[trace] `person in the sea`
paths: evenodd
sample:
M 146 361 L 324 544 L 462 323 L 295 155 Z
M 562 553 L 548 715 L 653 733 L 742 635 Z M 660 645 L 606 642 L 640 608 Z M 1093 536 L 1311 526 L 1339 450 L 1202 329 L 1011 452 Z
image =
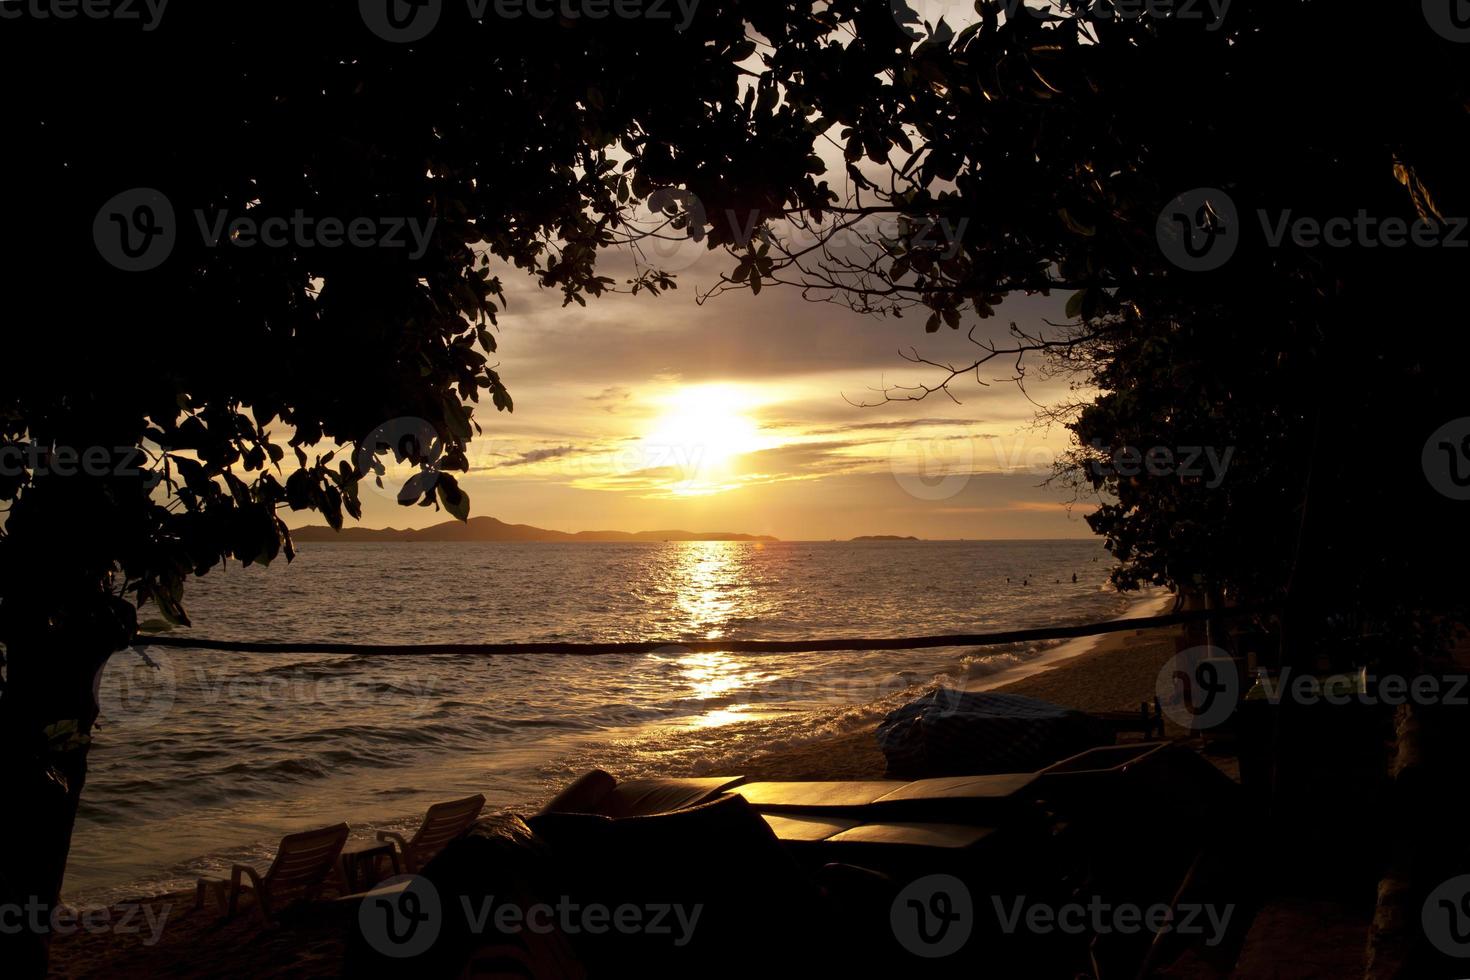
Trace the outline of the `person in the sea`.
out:
M 1076 572 L 1073 572 L 1071 578 L 1072 584 L 1076 584 L 1078 580 Z

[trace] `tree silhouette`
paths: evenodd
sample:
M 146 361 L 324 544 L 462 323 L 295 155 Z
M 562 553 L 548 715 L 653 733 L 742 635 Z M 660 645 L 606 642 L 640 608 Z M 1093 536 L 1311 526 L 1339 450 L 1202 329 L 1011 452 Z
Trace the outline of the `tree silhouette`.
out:
M 1468 155 L 1466 49 L 1414 3 L 1361 15 L 1321 0 L 1235 0 L 1221 25 L 1169 16 L 1102 21 L 1071 0 L 1057 14 L 981 0 L 963 30 L 883 0 L 702 1 L 693 18 L 476 18 L 480 4 L 219 1 L 168 7 L 162 22 L 24 16 L 0 22 L 0 68 L 9 94 L 3 174 L 6 385 L 0 390 L 1 626 L 7 673 L 0 711 L 4 839 L 0 901 L 55 903 L 85 772 L 98 669 L 134 636 L 141 603 L 183 623 L 185 581 L 231 558 L 250 564 L 292 555 L 280 510 L 318 509 L 334 527 L 358 513 L 358 488 L 389 454 L 421 468 L 401 499 L 465 516 L 470 503 L 454 479 L 489 406 L 509 412 L 512 399 L 491 361 L 508 265 L 578 305 L 611 289 L 664 291 L 673 279 L 646 265 L 622 283 L 598 272 L 598 255 L 652 235 L 688 236 L 733 255 L 721 292 L 789 282 L 870 313 L 922 312 L 929 332 L 991 317 L 1011 294 L 1068 291 L 1070 326 L 1021 329 L 904 397 L 923 397 L 980 367 L 1048 354 L 1103 390 L 1070 419 L 1084 447 L 1234 445 L 1230 482 L 1213 488 L 1168 477 L 1080 476 L 1113 497 L 1092 522 L 1123 562 L 1119 582 L 1193 585 L 1238 599 L 1291 597 L 1319 624 L 1348 613 L 1379 622 L 1436 617 L 1463 601 L 1464 569 L 1443 570 L 1465 542 L 1461 504 L 1426 482 L 1419 451 L 1435 427 L 1462 414 L 1465 339 L 1458 295 L 1466 252 L 1451 248 L 1271 245 L 1254 214 L 1453 218 L 1470 212 L 1459 176 Z M 1 955 L 35 973 L 45 962 L 35 934 L 19 935 Z M 828 176 L 816 149 L 829 138 L 843 151 L 845 174 Z M 424 420 L 419 439 L 382 424 L 401 417 Z M 1208 256 L 1236 228 L 1228 261 Z
M 474 19 L 471 5 L 419 4 L 439 20 L 424 37 L 404 43 L 359 3 L 222 2 L 172 6 L 152 29 L 114 19 L 18 17 L 0 24 L 0 72 L 16 98 L 7 117 L 3 167 L 6 384 L 0 394 L 0 501 L 9 505 L 0 539 L 0 632 L 7 672 L 0 712 L 4 791 L 0 902 L 36 900 L 48 911 L 58 895 L 95 717 L 94 680 L 110 655 L 130 643 L 144 602 L 185 623 L 184 583 L 230 558 L 251 565 L 293 554 L 281 510 L 320 510 L 333 527 L 359 514 L 358 487 L 390 455 L 421 468 L 400 499 L 466 516 L 470 503 L 454 478 L 488 406 L 509 412 L 513 402 L 491 360 L 504 296 L 501 270 L 513 266 L 577 305 L 614 288 L 660 292 L 674 282 L 646 265 L 621 284 L 597 272 L 598 253 L 652 234 L 688 234 L 679 201 L 663 199 L 651 225 L 644 201 L 661 189 L 699 187 L 710 205 L 735 212 L 819 204 L 812 120 L 741 87 L 754 47 L 740 3 L 703 3 L 695 19 Z M 34 933 L 6 937 L 5 960 L 37 973 L 45 959 Z M 763 17 L 817 35 L 827 26 L 778 9 Z M 395 418 L 421 418 L 434 435 L 422 439 L 382 425 Z
M 1081 448 L 1064 462 L 1061 475 L 1102 500 L 1090 522 L 1121 561 L 1114 580 L 1124 587 L 1163 583 L 1239 602 L 1288 601 L 1292 656 L 1355 658 L 1342 639 L 1374 634 L 1372 656 L 1426 654 L 1446 614 L 1464 610 L 1465 573 L 1443 560 L 1466 544 L 1462 501 L 1437 489 L 1421 452 L 1436 429 L 1468 414 L 1462 379 L 1467 343 L 1457 285 L 1467 269 L 1470 199 L 1459 171 L 1470 156 L 1470 63 L 1464 37 L 1426 5 L 1406 4 L 1358 18 L 1320 0 L 1238 0 L 1218 22 L 1201 6 L 1122 16 L 1110 4 L 947 5 L 948 22 L 923 4 L 907 19 L 914 41 L 899 57 L 882 44 L 854 45 L 872 61 L 859 71 L 841 55 L 782 52 L 772 65 L 790 99 L 821 108 L 848 163 L 849 196 L 761 230 L 714 293 L 772 282 L 799 285 L 810 296 L 880 315 L 924 314 L 926 331 L 966 328 L 981 347 L 972 361 L 934 363 L 916 350 L 906 356 L 935 377 L 885 392 L 885 399 L 924 399 L 991 372 L 1068 371 L 1102 393 L 1046 412 L 1074 430 Z M 1154 448 L 1232 451 L 1230 469 L 1218 485 L 1173 471 L 1124 475 L 1101 461 Z M 1015 325 L 999 340 L 981 326 L 1010 295 L 1056 292 L 1067 295 L 1066 323 Z M 862 5 L 832 7 L 859 39 L 879 38 L 886 28 Z M 1444 461 L 1470 463 L 1450 440 Z

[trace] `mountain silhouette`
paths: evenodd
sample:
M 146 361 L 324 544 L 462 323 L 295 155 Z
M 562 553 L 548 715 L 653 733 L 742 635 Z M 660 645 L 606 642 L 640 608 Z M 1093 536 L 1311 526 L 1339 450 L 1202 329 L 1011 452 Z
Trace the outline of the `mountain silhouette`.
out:
M 545 529 L 523 524 L 508 524 L 492 517 L 480 516 L 464 522 L 452 520 L 421 529 L 344 527 L 339 533 L 324 525 L 313 525 L 291 530 L 294 542 L 347 542 L 351 543 L 465 541 L 514 542 L 757 541 L 777 541 L 775 537 L 718 531 L 694 532 L 679 530 L 661 530 L 634 532 L 607 530 L 568 532 Z

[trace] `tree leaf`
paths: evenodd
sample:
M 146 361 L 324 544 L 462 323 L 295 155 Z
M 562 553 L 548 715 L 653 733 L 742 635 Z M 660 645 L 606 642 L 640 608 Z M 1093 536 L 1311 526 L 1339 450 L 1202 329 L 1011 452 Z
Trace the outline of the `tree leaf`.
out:
M 459 486 L 456 479 L 452 475 L 445 473 L 440 473 L 436 486 L 439 502 L 451 515 L 462 522 L 467 521 L 470 510 L 470 501 L 468 495 Z

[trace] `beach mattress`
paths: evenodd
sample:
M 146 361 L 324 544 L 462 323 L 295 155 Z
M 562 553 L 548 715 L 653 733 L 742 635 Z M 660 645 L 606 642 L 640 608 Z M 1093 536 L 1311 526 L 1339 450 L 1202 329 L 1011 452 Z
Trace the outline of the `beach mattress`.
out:
M 667 813 L 708 802 L 744 781 L 744 777 L 734 776 L 636 779 L 621 782 L 599 803 L 598 812 L 617 818 Z
M 778 838 L 784 842 L 795 842 L 806 843 L 826 840 L 834 836 L 857 826 L 859 822 L 855 819 L 827 816 L 786 816 L 774 814 L 762 814 L 764 820 Z
M 1114 741 L 1112 730 L 1104 723 L 1081 712 L 1021 695 L 957 690 L 942 687 L 888 713 L 876 731 L 889 774 L 915 777 L 975 773 L 1006 773 L 1033 772 L 1070 755 Z
M 653 815 L 691 807 L 714 800 L 725 791 L 743 782 L 744 776 L 725 776 L 690 778 L 660 778 L 636 779 L 619 782 L 603 770 L 592 770 L 579 777 L 565 788 L 542 810 L 542 814 L 589 814 L 615 818 Z

